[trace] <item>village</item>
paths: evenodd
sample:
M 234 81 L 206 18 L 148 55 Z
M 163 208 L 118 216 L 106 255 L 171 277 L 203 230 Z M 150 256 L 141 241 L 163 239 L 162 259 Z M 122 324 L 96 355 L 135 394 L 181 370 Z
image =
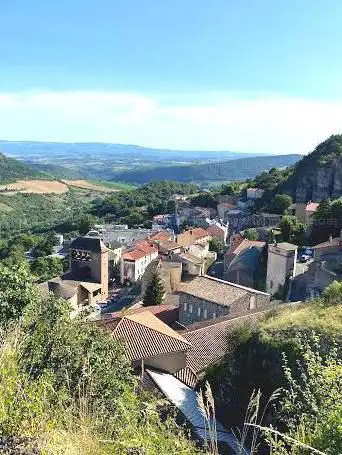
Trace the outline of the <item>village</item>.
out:
M 274 214 L 250 214 L 249 209 L 262 194 L 261 190 L 249 188 L 245 202 L 230 196 L 220 196 L 216 210 L 210 208 L 192 207 L 185 196 L 174 195 L 177 201 L 174 213 L 153 216 L 151 229 L 133 229 L 126 225 L 105 224 L 95 225 L 85 236 L 74 238 L 66 248 L 60 239 L 59 252 L 68 258 L 70 271 L 38 285 L 45 292 L 51 292 L 70 303 L 73 317 L 82 312 L 87 318 L 87 323 L 97 325 L 110 332 L 113 337 L 123 341 L 134 370 L 146 387 L 156 386 L 194 423 L 194 409 L 189 410 L 183 399 L 178 404 L 177 391 L 185 387 L 191 397 L 206 370 L 223 358 L 226 352 L 226 334 L 247 322 L 254 321 L 281 305 L 297 305 L 320 294 L 337 276 L 337 263 L 341 264 L 341 238 L 332 238 L 311 248 L 298 249 L 297 245 L 286 242 L 277 242 L 277 228 L 282 216 Z M 307 204 L 294 204 L 288 209 L 301 220 L 308 224 L 318 205 L 311 202 Z M 258 231 L 259 240 L 249 240 L 245 234 L 252 227 Z

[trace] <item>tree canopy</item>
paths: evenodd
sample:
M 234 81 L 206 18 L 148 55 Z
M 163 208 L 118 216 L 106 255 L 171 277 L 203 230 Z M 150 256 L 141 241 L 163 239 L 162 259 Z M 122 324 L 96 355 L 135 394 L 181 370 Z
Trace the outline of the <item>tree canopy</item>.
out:
M 146 289 L 145 296 L 144 294 L 143 301 L 143 305 L 146 306 L 154 305 L 158 305 L 162 304 L 164 293 L 165 291 L 160 277 L 158 272 L 156 270 L 153 274 L 151 279 Z

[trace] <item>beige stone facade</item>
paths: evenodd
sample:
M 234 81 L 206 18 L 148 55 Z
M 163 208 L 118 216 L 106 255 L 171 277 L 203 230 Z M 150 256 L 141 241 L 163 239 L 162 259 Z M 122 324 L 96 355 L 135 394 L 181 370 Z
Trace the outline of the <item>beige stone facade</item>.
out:
M 179 311 L 179 316 L 181 324 L 187 325 L 206 320 L 215 319 L 222 316 L 230 315 L 233 317 L 241 316 L 259 309 L 267 308 L 270 304 L 270 295 L 266 293 L 258 291 L 221 280 L 206 276 L 195 278 L 192 282 L 182 284 L 179 289 L 179 300 L 180 304 Z
M 297 250 L 297 246 L 286 242 L 280 243 L 268 246 L 267 276 L 266 279 L 266 290 L 272 295 L 278 293 L 286 284 L 288 280 L 295 276 L 296 272 Z

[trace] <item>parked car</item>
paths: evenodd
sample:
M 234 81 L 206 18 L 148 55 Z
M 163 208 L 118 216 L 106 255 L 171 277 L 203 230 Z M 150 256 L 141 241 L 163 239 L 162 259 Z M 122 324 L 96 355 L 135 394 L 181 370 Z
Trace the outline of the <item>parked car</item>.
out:
M 304 254 L 302 255 L 301 255 L 299 260 L 301 263 L 305 263 L 308 262 L 308 261 L 311 257 L 308 255 Z

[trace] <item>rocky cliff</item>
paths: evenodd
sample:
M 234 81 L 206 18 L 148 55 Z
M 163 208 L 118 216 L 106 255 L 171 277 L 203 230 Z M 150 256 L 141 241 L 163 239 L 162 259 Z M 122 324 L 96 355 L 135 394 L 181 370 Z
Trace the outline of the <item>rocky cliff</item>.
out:
M 334 135 L 329 138 L 317 146 L 313 152 L 306 156 L 296 164 L 293 172 L 282 186 L 283 190 L 291 194 L 297 202 L 306 202 L 310 200 L 318 202 L 328 198 L 336 198 L 342 196 L 342 135 Z

